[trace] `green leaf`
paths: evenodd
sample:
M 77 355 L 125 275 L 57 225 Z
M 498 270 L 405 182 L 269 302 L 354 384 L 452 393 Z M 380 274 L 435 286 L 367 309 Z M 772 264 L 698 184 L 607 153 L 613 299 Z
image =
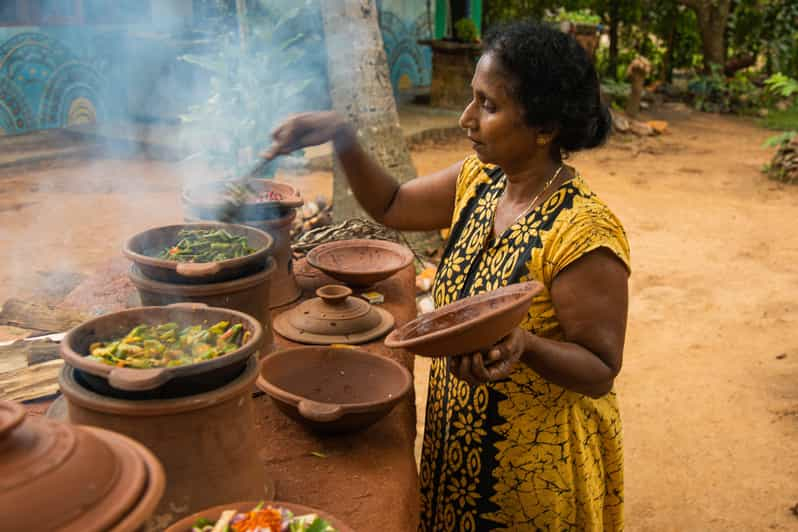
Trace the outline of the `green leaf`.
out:
M 316 518 L 306 530 L 306 532 L 325 532 L 330 528 L 330 524 L 324 520 L 320 518 Z

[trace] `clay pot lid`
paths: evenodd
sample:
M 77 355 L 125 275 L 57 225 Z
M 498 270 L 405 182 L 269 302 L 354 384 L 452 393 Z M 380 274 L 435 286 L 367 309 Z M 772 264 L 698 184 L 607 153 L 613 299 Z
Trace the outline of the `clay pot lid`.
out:
M 337 343 L 359 344 L 377 338 L 390 330 L 394 324 L 394 318 L 388 311 L 373 306 L 360 298 L 352 297 L 352 290 L 342 285 L 325 285 L 316 290 L 317 298 L 306 301 L 276 317 L 273 324 L 274 329 L 284 337 L 301 343 L 326 345 Z
M 146 500 L 153 510 L 152 499 L 160 499 L 164 485 L 163 473 L 159 463 L 150 453 L 130 440 L 114 434 L 52 421 L 42 417 L 27 417 L 23 406 L 3 400 L 0 404 L 0 509 L 4 526 L 11 530 L 57 530 L 83 532 L 108 530 L 123 521 Z M 129 523 L 129 530 L 137 529 L 149 515 L 142 515 L 139 523 Z

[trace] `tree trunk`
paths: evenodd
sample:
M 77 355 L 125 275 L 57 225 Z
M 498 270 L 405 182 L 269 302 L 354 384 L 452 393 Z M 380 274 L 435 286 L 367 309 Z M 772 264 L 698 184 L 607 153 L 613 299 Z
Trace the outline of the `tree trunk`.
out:
M 725 63 L 726 56 L 725 35 L 728 17 L 732 0 L 678 0 L 684 5 L 693 9 L 696 13 L 701 36 L 705 70 L 708 74 L 712 69 L 712 65 L 717 65 L 722 68 Z
M 378 10 L 374 0 L 322 0 L 321 5 L 327 50 L 329 87 L 333 109 L 347 117 L 358 131 L 358 137 L 365 150 L 400 182 L 405 182 L 417 176 L 400 126 L 381 33 L 378 22 Z M 336 160 L 334 166 L 333 217 L 335 222 L 366 215 L 353 196 L 345 175 Z
M 671 84 L 673 80 L 673 75 L 674 49 L 677 38 L 677 26 L 678 12 L 676 4 L 672 4 L 672 8 L 668 16 L 667 47 L 663 62 L 663 80 Z
M 619 38 L 618 34 L 619 24 L 619 4 L 620 0 L 611 0 L 609 16 L 610 17 L 609 32 L 609 75 L 612 80 L 617 80 L 618 54 L 619 50 L 618 45 Z

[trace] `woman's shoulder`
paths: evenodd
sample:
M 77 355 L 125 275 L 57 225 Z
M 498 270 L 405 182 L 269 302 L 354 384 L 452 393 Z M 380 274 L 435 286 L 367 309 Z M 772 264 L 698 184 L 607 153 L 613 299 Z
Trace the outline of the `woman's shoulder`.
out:
M 620 219 L 606 203 L 594 192 L 582 175 L 577 173 L 573 179 L 564 186 L 567 198 L 563 198 L 564 203 L 568 204 L 563 216 L 559 216 L 554 220 L 545 240 L 545 246 L 555 267 L 555 273 L 580 256 L 600 247 L 606 247 L 615 253 L 629 268 L 630 264 L 630 248 L 626 232 Z

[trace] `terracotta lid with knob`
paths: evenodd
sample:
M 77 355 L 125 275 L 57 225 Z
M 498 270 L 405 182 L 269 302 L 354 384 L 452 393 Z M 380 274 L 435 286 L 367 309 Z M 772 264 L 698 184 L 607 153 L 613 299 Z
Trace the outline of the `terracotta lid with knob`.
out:
M 276 317 L 273 323 L 274 330 L 284 337 L 301 343 L 325 345 L 338 343 L 361 344 L 377 338 L 388 332 L 394 326 L 394 318 L 388 311 L 371 305 L 364 300 L 352 296 L 352 290 L 342 285 L 325 285 L 316 290 L 317 298 L 306 301 Z
M 22 405 L 8 401 L 0 401 L 0 514 L 3 520 L 3 529 L 14 530 L 49 530 L 91 532 L 109 530 L 131 532 L 139 529 L 154 511 L 163 493 L 165 482 L 163 469 L 157 459 L 145 448 L 131 439 L 109 431 L 60 423 L 39 417 L 27 417 Z

